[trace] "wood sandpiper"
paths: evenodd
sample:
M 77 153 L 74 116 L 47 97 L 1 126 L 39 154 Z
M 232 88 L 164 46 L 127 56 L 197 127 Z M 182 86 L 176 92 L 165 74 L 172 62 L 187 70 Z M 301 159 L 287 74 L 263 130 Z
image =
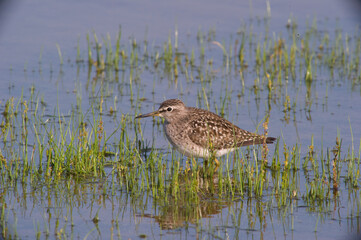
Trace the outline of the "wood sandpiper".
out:
M 174 148 L 188 157 L 199 157 L 205 159 L 212 157 L 219 157 L 233 151 L 242 146 L 261 144 L 271 144 L 277 139 L 273 137 L 267 137 L 246 131 L 241 129 L 225 119 L 209 111 L 197 108 L 185 106 L 183 102 L 177 99 L 170 99 L 163 102 L 160 106 L 158 110 L 150 113 L 137 116 L 136 118 L 143 118 L 153 116 L 159 116 L 165 119 L 163 126 L 167 138 Z M 217 165 L 220 163 L 216 160 Z

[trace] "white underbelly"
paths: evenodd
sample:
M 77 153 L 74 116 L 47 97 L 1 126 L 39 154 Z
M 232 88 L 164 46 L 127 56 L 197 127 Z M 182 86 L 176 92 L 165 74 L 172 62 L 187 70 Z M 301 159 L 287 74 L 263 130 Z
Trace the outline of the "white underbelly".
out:
M 193 143 L 188 137 L 188 136 L 183 135 L 182 137 L 181 133 L 177 134 L 176 134 L 164 124 L 164 130 L 166 134 L 166 136 L 168 140 L 177 151 L 188 157 L 207 158 L 211 157 L 211 153 L 209 149 L 205 149 Z M 237 148 L 233 148 L 229 149 L 224 149 L 216 151 L 215 156 L 215 157 L 219 157 L 235 150 Z

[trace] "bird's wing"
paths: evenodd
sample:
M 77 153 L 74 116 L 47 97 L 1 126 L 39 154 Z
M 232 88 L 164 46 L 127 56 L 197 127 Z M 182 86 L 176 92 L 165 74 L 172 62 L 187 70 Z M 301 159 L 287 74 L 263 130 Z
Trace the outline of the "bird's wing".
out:
M 189 139 L 199 146 L 205 148 L 217 150 L 222 149 L 233 148 L 246 145 L 259 144 L 257 139 L 262 137 L 255 134 L 244 130 L 239 128 L 228 121 L 215 114 L 207 112 L 209 114 L 200 114 L 194 119 L 189 122 L 188 135 Z

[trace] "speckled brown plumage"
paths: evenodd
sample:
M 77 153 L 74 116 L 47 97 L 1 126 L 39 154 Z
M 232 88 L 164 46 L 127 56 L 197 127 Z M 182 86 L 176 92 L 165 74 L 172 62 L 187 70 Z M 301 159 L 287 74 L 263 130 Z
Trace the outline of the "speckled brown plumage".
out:
M 183 102 L 177 99 L 171 99 L 163 102 L 157 111 L 147 114 L 136 116 L 140 118 L 151 116 L 160 116 L 164 118 L 164 127 L 167 138 L 176 149 L 187 156 L 191 156 L 207 158 L 212 154 L 217 157 L 221 156 L 242 146 L 267 143 L 268 144 L 273 143 L 276 139 L 272 137 L 265 138 L 264 136 L 255 134 L 239 128 L 225 119 L 213 113 L 206 110 L 190 107 L 186 107 Z

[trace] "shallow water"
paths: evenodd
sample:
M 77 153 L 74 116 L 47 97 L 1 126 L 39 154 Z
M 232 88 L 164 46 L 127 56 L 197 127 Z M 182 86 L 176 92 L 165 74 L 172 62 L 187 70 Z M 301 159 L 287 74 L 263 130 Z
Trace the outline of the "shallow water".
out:
M 226 44 L 233 43 L 244 26 L 255 33 L 255 42 L 262 42 L 267 30 L 270 37 L 281 35 L 288 40 L 287 21 L 291 14 L 296 18 L 299 33 L 297 42 L 304 40 L 307 26 L 312 24 L 314 16 L 320 32 L 328 31 L 332 42 L 337 28 L 351 37 L 359 35 L 360 18 L 340 1 L 293 2 L 271 1 L 270 19 L 264 23 L 264 17 L 268 15 L 266 2 L 261 1 L 220 3 L 215 1 L 193 3 L 189 1 L 87 2 L 59 2 L 47 3 L 38 1 L 8 4 L 9 11 L 0 27 L 0 54 L 7 57 L 0 58 L 1 106 L 0 111 L 4 110 L 4 102 L 11 97 L 19 99 L 21 95 L 30 102 L 32 97 L 31 89 L 34 88 L 34 95 L 44 99 L 44 109 L 50 120 L 57 106 L 66 117 L 77 104 L 77 99 L 82 98 L 80 105 L 85 112 L 93 103 L 98 104 L 100 94 L 104 93 L 105 104 L 108 108 L 116 103 L 118 114 L 111 116 L 104 115 L 105 129 L 110 133 L 119 123 L 120 114 L 134 115 L 151 111 L 167 98 L 181 98 L 187 105 L 207 108 L 204 98 L 206 94 L 210 110 L 219 112 L 224 102 L 226 118 L 244 129 L 254 131 L 268 110 L 270 115 L 269 135 L 278 137 L 289 146 L 301 145 L 301 161 L 306 155 L 313 135 L 316 152 L 333 148 L 338 134 L 342 139 L 342 156 L 352 147 L 351 126 L 356 155 L 360 143 L 361 123 L 360 84 L 351 85 L 349 78 L 336 69 L 333 77 L 325 66 L 317 68 L 317 78 L 311 86 L 306 86 L 303 67 L 296 74 L 295 81 L 290 77 L 284 86 L 287 90 L 280 93 L 279 100 L 269 103 L 266 90 L 255 93 L 253 86 L 257 75 L 253 69 L 255 54 L 254 50 L 246 51 L 246 60 L 250 66 L 245 73 L 245 89 L 236 73 L 228 74 L 225 69 L 222 50 L 214 44 L 205 41 L 205 59 L 213 61 L 208 81 L 199 81 L 206 70 L 193 76 L 194 81 L 186 81 L 183 72 L 176 81 L 161 70 L 146 69 L 147 63 L 139 63 L 133 89 L 129 88 L 130 69 L 116 75 L 112 72 L 97 76 L 93 68 L 89 75 L 87 63 L 75 63 L 78 38 L 81 57 L 86 58 L 86 34 L 94 31 L 101 40 L 109 33 L 113 42 L 121 25 L 122 47 L 127 48 L 135 38 L 142 49 L 145 39 L 150 54 L 163 47 L 169 36 L 174 43 L 176 28 L 178 33 L 179 50 L 198 53 L 202 50 L 196 35 L 200 32 L 212 35 L 214 40 Z M 153 198 L 151 193 L 144 191 L 135 196 L 130 194 L 124 186 L 111 180 L 109 176 L 103 179 L 68 180 L 48 186 L 41 178 L 35 189 L 33 183 L 2 187 L 2 204 L 6 203 L 6 223 L 1 224 L 11 235 L 21 239 L 33 239 L 39 231 L 41 239 L 53 239 L 59 237 L 100 239 L 169 238 L 177 239 L 212 238 L 231 239 L 248 238 L 265 239 L 293 238 L 341 239 L 360 232 L 359 214 L 360 200 L 360 190 L 348 189 L 345 183 L 333 200 L 324 202 L 322 206 L 311 206 L 300 197 L 282 208 L 270 192 L 261 199 L 245 196 L 230 200 L 218 199 L 203 199 L 199 205 L 195 206 L 180 202 L 170 206 L 161 200 Z M 172 159 L 169 146 L 160 127 L 153 125 L 151 118 L 141 122 L 144 140 L 165 154 L 164 161 L 168 165 Z M 284 92 L 288 93 L 296 107 L 288 113 L 283 112 Z M 295 176 L 299 185 L 301 196 L 306 190 L 303 180 L 303 174 L 300 170 Z M 56 44 L 60 46 L 64 63 L 60 65 Z M 140 97 L 146 99 L 141 104 L 136 101 Z M 196 58 L 197 65 L 203 60 Z M 343 168 L 341 180 L 346 173 Z M 270 147 L 271 157 L 274 149 Z

